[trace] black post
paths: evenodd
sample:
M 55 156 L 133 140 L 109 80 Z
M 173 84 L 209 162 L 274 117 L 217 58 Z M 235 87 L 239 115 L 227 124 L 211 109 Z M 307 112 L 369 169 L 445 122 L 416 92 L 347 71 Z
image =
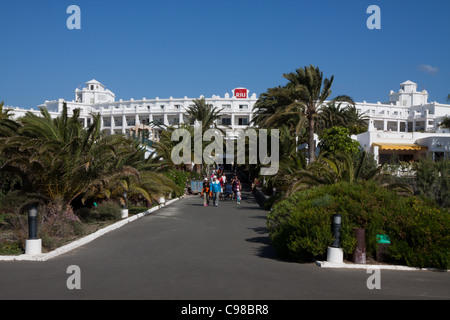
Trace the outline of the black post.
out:
M 331 246 L 331 247 L 338 248 L 340 247 L 340 231 L 342 223 L 342 216 L 339 214 L 335 214 L 334 216 L 333 214 L 332 230 L 334 238 L 334 240 Z
M 29 236 L 29 240 L 34 240 L 38 239 L 37 230 L 37 221 L 38 211 L 36 206 L 30 206 L 28 209 L 28 218 Z

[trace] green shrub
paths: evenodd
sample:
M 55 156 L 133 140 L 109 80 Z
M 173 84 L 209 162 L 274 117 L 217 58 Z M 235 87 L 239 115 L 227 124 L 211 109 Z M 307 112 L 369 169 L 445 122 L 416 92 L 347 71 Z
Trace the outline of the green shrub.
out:
M 20 244 L 17 242 L 13 242 L 4 240 L 0 240 L 0 255 L 19 255 L 23 253 L 23 251 L 21 248 Z
M 186 184 L 191 176 L 191 173 L 187 171 L 182 171 L 173 169 L 166 172 L 165 173 L 166 176 L 174 182 L 177 186 L 177 190 L 174 190 L 173 195 L 175 197 L 179 197 L 185 194 L 184 193 L 184 192 Z
M 130 208 L 129 209 L 129 214 L 130 216 L 142 213 L 150 209 L 146 207 L 132 207 Z
M 92 209 L 91 212 L 91 216 L 94 220 L 101 221 L 109 221 L 111 220 L 116 221 L 121 220 L 121 216 L 122 214 L 120 205 L 114 202 L 110 201 L 106 201 L 101 203 L 96 206 L 98 207 Z
M 279 192 L 272 196 L 268 199 L 268 200 L 264 202 L 264 209 L 266 210 L 270 210 L 273 206 L 274 204 L 280 200 L 281 200 L 284 195 L 284 193 L 283 192 Z
M 419 194 L 435 200 L 441 206 L 446 207 L 450 207 L 450 160 L 444 160 L 435 162 L 431 159 L 423 159 L 418 162 L 414 163 L 414 168 L 416 172 L 415 180 L 417 185 L 417 191 Z
M 270 233 L 270 237 L 274 246 L 282 257 L 302 261 L 325 257 L 327 247 L 333 242 L 331 227 L 332 215 L 336 213 L 342 214 L 343 223 L 341 231 L 341 243 L 344 253 L 351 254 L 356 244 L 353 233 L 353 228 L 364 228 L 366 232 L 366 252 L 368 256 L 376 256 L 377 245 L 376 234 L 387 234 L 391 239 L 391 243 L 388 253 L 392 259 L 410 266 L 448 268 L 450 264 L 450 213 L 446 210 L 438 207 L 430 201 L 416 197 L 404 197 L 373 182 L 354 184 L 342 182 L 337 184 L 317 187 L 295 193 L 290 197 L 277 203 L 268 217 L 267 225 Z

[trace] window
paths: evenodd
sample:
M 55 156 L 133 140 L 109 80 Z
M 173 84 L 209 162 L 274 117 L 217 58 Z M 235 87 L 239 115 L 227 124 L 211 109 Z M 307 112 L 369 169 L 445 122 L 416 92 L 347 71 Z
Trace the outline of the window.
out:
M 239 118 L 238 120 L 238 124 L 241 125 L 248 125 L 248 118 Z
M 248 110 L 248 105 L 239 105 L 239 109 L 242 110 Z
M 229 104 L 225 104 L 221 106 L 223 107 L 221 108 L 227 109 L 231 109 L 231 105 Z
M 222 125 L 231 125 L 231 118 L 222 118 Z

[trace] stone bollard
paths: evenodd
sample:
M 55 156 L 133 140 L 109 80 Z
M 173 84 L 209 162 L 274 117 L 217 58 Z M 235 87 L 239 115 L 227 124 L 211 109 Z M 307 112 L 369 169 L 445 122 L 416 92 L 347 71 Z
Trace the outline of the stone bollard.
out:
M 366 264 L 366 255 L 365 234 L 365 229 L 361 228 L 353 228 L 353 230 L 357 242 L 356 247 L 352 254 L 353 258 L 353 262 L 359 264 Z

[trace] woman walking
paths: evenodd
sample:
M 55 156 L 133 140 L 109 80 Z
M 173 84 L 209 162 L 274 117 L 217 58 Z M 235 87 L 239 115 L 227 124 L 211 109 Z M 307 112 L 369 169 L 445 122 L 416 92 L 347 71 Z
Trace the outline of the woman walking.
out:
M 214 180 L 211 183 L 211 191 L 213 195 L 214 205 L 215 206 L 217 207 L 218 205 L 221 189 L 220 183 L 216 176 L 214 176 Z

